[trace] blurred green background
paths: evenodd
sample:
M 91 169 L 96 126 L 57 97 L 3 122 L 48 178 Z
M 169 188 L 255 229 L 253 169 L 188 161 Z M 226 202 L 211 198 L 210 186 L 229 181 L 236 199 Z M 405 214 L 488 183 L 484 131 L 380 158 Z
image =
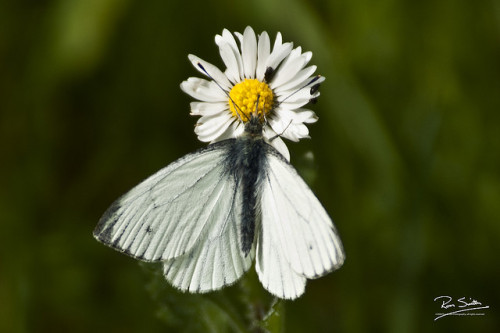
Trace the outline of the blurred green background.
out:
M 321 120 L 310 127 L 312 139 L 288 144 L 293 163 L 304 176 L 336 222 L 346 250 L 347 262 L 339 271 L 308 283 L 305 295 L 297 301 L 284 303 L 279 313 L 287 332 L 500 332 L 500 264 L 500 1 L 290 0 L 229 1 L 25 0 L 0 2 L 0 332 L 113 332 L 209 331 L 234 330 L 227 322 L 242 315 L 237 306 L 246 280 L 220 293 L 203 296 L 176 293 L 154 274 L 154 269 L 109 249 L 94 240 L 91 233 L 100 216 L 112 201 L 150 174 L 202 145 L 192 132 L 196 119 L 188 115 L 190 98 L 181 92 L 178 84 L 189 76 L 200 76 L 186 58 L 190 52 L 223 68 L 213 36 L 225 28 L 240 32 L 249 24 L 259 33 L 266 29 L 272 38 L 281 30 L 284 39 L 311 51 L 319 73 L 327 77 L 318 104 L 312 107 Z M 447 317 L 434 322 L 434 313 L 440 311 L 435 296 L 472 297 L 491 307 L 481 316 Z M 308 151 L 314 153 L 314 164 L 307 159 Z

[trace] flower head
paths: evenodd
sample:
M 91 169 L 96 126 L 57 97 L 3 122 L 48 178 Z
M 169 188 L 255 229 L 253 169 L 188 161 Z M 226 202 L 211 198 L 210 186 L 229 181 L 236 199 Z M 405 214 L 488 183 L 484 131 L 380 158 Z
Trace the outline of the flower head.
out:
M 289 160 L 289 152 L 281 137 L 294 141 L 309 137 L 309 131 L 305 124 L 317 122 L 317 117 L 313 111 L 302 107 L 319 96 L 318 86 L 325 78 L 320 76 L 312 76 L 316 69 L 315 65 L 306 67 L 312 56 L 311 52 L 302 52 L 301 47 L 293 48 L 292 42 L 283 43 L 281 33 L 277 34 L 272 50 L 269 36 L 266 31 L 257 36 L 251 27 L 247 27 L 243 34 L 235 32 L 239 45 L 233 35 L 225 28 L 221 35 L 216 35 L 215 40 L 226 68 L 225 72 L 193 55 L 188 55 L 189 59 L 200 72 L 210 80 L 192 77 L 181 83 L 181 89 L 199 101 L 191 103 L 191 114 L 201 116 L 194 130 L 200 141 L 211 143 L 240 136 L 244 130 L 244 125 L 250 118 L 251 113 L 257 112 L 263 123 L 263 137 Z

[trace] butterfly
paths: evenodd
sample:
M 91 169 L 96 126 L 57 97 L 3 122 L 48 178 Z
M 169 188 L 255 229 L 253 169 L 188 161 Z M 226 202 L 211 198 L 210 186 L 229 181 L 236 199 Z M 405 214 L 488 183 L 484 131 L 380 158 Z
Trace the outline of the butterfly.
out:
M 245 125 L 244 133 L 240 137 L 217 142 L 182 157 L 148 178 L 115 201 L 105 212 L 94 231 L 94 237 L 100 242 L 137 259 L 150 262 L 162 262 L 164 276 L 175 287 L 183 291 L 202 293 L 213 291 L 235 283 L 250 267 L 255 259 L 255 268 L 261 283 L 271 294 L 284 299 L 295 299 L 304 293 L 307 279 L 314 279 L 338 268 L 343 264 L 345 256 L 341 240 L 330 217 L 314 194 L 290 163 L 272 146 L 263 137 L 263 122 L 257 113 L 253 113 Z

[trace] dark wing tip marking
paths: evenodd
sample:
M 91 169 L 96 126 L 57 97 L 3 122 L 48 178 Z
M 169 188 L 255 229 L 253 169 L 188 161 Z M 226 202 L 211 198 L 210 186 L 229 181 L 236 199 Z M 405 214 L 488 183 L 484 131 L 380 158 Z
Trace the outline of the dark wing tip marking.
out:
M 121 203 L 119 198 L 106 210 L 100 219 L 96 227 L 93 232 L 94 237 L 100 241 L 107 244 L 111 244 L 112 235 L 111 231 L 112 231 L 114 225 L 119 217 L 115 214 L 121 207 Z

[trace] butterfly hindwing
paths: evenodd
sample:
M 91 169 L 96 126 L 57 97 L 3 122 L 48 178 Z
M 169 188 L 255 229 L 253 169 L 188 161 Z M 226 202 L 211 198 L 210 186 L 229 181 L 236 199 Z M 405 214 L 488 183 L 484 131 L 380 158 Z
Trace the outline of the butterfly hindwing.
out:
M 293 271 L 285 256 L 284 249 L 280 246 L 278 236 L 270 231 L 267 225 L 266 228 L 259 233 L 259 237 L 257 245 L 256 258 L 256 270 L 260 280 L 265 289 L 274 295 L 286 299 L 295 299 L 304 293 L 305 289 L 306 281 L 305 277 Z
M 344 253 L 340 239 L 330 218 L 318 199 L 292 166 L 272 147 L 268 145 L 267 165 L 262 183 L 261 206 L 262 215 L 261 230 L 264 239 L 258 243 L 257 260 L 261 260 L 258 271 L 261 282 L 278 280 L 277 287 L 272 290 L 268 288 L 271 293 L 284 298 L 297 298 L 302 292 L 296 283 L 288 289 L 280 287 L 287 281 L 298 281 L 297 275 L 306 278 L 317 278 L 341 266 L 344 260 Z M 283 267 L 280 271 L 271 267 Z M 273 257 L 267 253 L 274 253 Z
M 191 292 L 206 292 L 219 289 L 224 286 L 232 284 L 240 278 L 251 266 L 255 252 L 254 247 L 246 256 L 241 249 L 239 224 L 233 222 L 239 221 L 241 212 L 241 190 L 236 190 L 234 198 L 220 198 L 220 200 L 232 201 L 232 207 L 228 207 L 227 214 L 225 214 L 225 220 L 213 226 L 206 235 L 204 235 L 191 251 L 177 258 L 164 262 L 164 273 L 168 281 L 173 285 L 182 290 L 187 290 Z

